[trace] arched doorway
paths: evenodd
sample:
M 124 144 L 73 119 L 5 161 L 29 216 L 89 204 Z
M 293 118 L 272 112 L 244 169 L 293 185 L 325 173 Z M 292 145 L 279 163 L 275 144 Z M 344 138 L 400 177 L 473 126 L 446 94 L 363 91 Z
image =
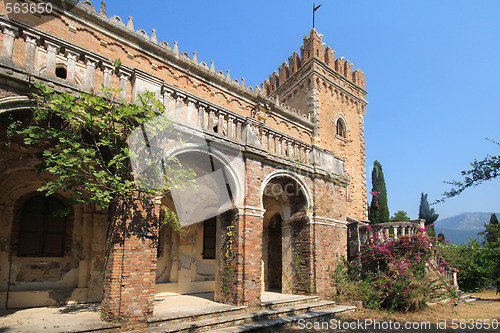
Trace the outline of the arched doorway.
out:
M 287 174 L 279 173 L 269 177 L 263 189 L 262 196 L 262 202 L 265 210 L 263 222 L 262 252 L 262 290 L 283 293 L 294 293 L 301 288 L 297 288 L 304 276 L 301 272 L 307 270 L 308 261 L 302 258 L 306 252 L 303 247 L 307 242 L 308 202 L 304 186 L 295 178 Z
M 235 199 L 238 194 L 234 174 L 227 164 L 215 156 L 199 150 L 192 149 L 179 152 L 174 157 L 180 162 L 172 167 L 192 170 L 194 175 L 194 186 L 188 185 L 184 189 L 172 190 L 162 200 L 162 205 L 175 212 L 179 219 L 180 227 L 176 229 L 167 224 L 160 226 L 156 275 L 156 295 L 165 296 L 176 294 L 188 294 L 215 292 L 216 262 L 218 254 L 216 250 L 216 239 L 220 223 L 221 214 L 234 206 Z
M 280 292 L 282 291 L 282 219 L 280 214 L 276 213 L 264 224 L 263 237 L 263 244 L 268 244 L 263 247 L 263 257 L 266 257 L 264 261 L 265 264 L 264 269 L 265 274 L 264 277 L 264 290 Z

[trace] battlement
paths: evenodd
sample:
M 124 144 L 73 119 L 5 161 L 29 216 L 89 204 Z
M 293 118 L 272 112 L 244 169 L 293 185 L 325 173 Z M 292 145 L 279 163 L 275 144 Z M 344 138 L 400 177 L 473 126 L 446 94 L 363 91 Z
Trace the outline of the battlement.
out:
M 365 80 L 364 73 L 358 69 L 353 72 L 353 64 L 346 60 L 342 57 L 335 59 L 335 51 L 323 43 L 323 35 L 319 33 L 313 28 L 308 36 L 303 37 L 303 45 L 300 49 L 300 56 L 296 51 L 288 59 L 288 64 L 286 61 L 272 74 L 261 84 L 261 88 L 268 96 L 275 91 L 312 59 L 316 59 L 320 61 L 347 80 L 359 87 L 365 89 Z

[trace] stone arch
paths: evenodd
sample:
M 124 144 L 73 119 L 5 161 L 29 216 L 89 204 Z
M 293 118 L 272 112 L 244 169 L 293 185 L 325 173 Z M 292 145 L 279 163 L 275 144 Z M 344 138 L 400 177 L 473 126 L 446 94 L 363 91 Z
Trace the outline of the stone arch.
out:
M 335 114 L 332 120 L 332 123 L 336 125 L 338 120 L 340 119 L 342 122 L 344 126 L 346 132 L 349 132 L 350 130 L 349 124 L 346 117 L 342 112 L 339 112 Z
M 186 207 L 179 201 L 181 197 L 171 193 L 162 199 L 162 203 L 177 213 L 181 221 L 182 229 L 178 232 L 166 227 L 160 231 L 160 238 L 163 244 L 159 243 L 161 251 L 158 256 L 157 267 L 157 279 L 156 290 L 162 293 L 188 294 L 196 292 L 210 292 L 215 291 L 216 279 L 216 273 L 220 268 L 218 263 L 221 254 L 217 252 L 216 238 L 220 236 L 222 219 L 225 214 L 233 210 L 245 200 L 243 176 L 244 165 L 240 166 L 238 160 L 233 160 L 220 149 L 200 143 L 188 143 L 172 147 L 166 152 L 166 156 L 178 158 L 182 168 L 189 168 L 195 171 L 197 179 L 219 172 L 224 176 L 224 183 L 215 182 L 213 187 L 207 186 L 204 181 L 199 181 L 197 191 L 186 197 L 189 208 L 196 212 L 186 224 L 182 219 L 182 212 Z M 217 207 L 223 201 L 217 201 L 223 197 L 218 195 L 229 187 L 233 200 Z M 177 258 L 171 262 L 169 258 Z M 209 179 L 210 185 L 213 179 Z M 208 197 L 205 201 L 204 196 Z
M 286 177 L 290 178 L 296 182 L 300 187 L 305 197 L 308 211 L 312 206 L 313 202 L 311 193 L 308 187 L 305 182 L 301 179 L 299 175 L 294 172 L 287 170 L 283 169 L 279 169 L 272 172 L 266 176 L 262 182 L 260 192 L 261 204 L 261 208 L 264 209 L 263 203 L 262 199 L 264 194 L 264 191 L 267 185 L 273 178 L 280 177 Z
M 30 100 L 28 96 L 17 95 L 16 96 L 12 96 L 0 98 L 0 115 L 10 113 L 28 111 L 32 111 L 33 105 Z
M 2 173 L 0 179 L 0 236 L 1 249 L 0 254 L 0 288 L 5 291 L 2 307 L 11 308 L 19 308 L 35 306 L 43 306 L 63 304 L 71 300 L 85 301 L 89 299 L 73 293 L 79 286 L 80 267 L 87 264 L 79 261 L 83 257 L 82 249 L 77 246 L 78 241 L 75 237 L 74 227 L 76 220 L 82 221 L 81 210 L 69 205 L 65 202 L 66 197 L 62 194 L 51 195 L 71 210 L 70 214 L 66 217 L 62 255 L 53 257 L 35 256 L 27 256 L 18 253 L 20 237 L 21 208 L 27 200 L 41 194 L 37 190 L 43 183 L 43 178 L 31 169 L 16 168 Z M 84 236 L 79 232 L 80 238 Z M 36 295 L 31 292 L 37 291 Z
M 276 170 L 268 175 L 264 180 L 261 187 L 261 205 L 264 212 L 263 219 L 261 276 L 262 286 L 262 291 L 270 291 L 288 293 L 303 293 L 307 288 L 307 272 L 310 264 L 309 255 L 309 230 L 308 226 L 311 220 L 311 213 L 312 197 L 305 183 L 296 173 L 286 170 Z
M 233 193 L 234 199 L 234 206 L 238 207 L 242 205 L 245 199 L 246 189 L 244 162 L 234 150 L 230 156 L 235 157 L 232 159 L 220 149 L 212 146 L 208 147 L 206 144 L 190 143 L 185 144 L 172 148 L 166 152 L 166 156 L 178 157 L 182 154 L 189 153 L 197 153 L 206 154 L 216 159 L 228 171 L 232 181 L 234 182 L 234 189 Z

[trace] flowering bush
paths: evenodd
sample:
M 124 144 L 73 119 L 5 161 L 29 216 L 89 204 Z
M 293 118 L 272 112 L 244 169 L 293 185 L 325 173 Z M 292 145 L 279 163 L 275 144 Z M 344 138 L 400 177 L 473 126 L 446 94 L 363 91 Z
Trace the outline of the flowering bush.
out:
M 345 269 L 337 268 L 332 280 L 337 292 L 337 296 L 341 298 L 361 298 L 367 308 L 384 309 L 390 311 L 416 311 L 426 306 L 427 302 L 446 297 L 455 296 L 440 274 L 429 270 L 429 263 L 433 256 L 433 240 L 429 238 L 425 232 L 401 237 L 393 240 L 384 240 L 378 237 L 373 237 L 361 246 L 361 275 L 361 279 L 357 280 L 350 273 L 350 280 L 351 286 L 345 287 L 348 272 L 353 270 L 353 266 L 346 263 L 342 265 Z M 443 270 L 443 266 L 437 269 Z

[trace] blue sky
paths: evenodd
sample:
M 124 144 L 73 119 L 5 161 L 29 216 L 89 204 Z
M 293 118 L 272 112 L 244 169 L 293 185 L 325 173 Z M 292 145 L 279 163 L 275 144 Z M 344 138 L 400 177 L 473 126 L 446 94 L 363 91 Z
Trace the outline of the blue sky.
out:
M 441 194 L 450 188 L 443 180 L 459 179 L 460 171 L 468 168 L 470 162 L 490 154 L 498 154 L 500 148 L 484 138 L 500 141 L 499 125 L 500 121 L 500 45 L 498 41 L 500 34 L 500 1 L 421 0 L 417 1 L 384 0 L 317 1 L 322 6 L 316 13 L 316 29 L 324 36 L 323 41 L 336 51 L 336 57 L 343 56 L 365 72 L 368 105 L 365 124 L 368 183 L 371 190 L 371 170 L 375 159 L 382 164 L 387 186 L 390 213 L 404 209 L 411 218 L 417 218 L 420 192 L 428 193 L 429 201 L 440 198 Z M 244 77 L 247 85 L 259 85 L 295 51 L 299 51 L 303 38 L 312 29 L 311 2 L 302 0 L 274 1 L 164 1 L 108 0 L 107 9 L 108 16 L 119 15 L 125 23 L 133 15 L 135 29 L 157 30 L 158 41 L 165 40 L 171 45 L 178 40 L 180 52 L 197 52 L 198 61 L 215 62 L 216 70 L 230 70 L 232 79 Z M 500 210 L 500 178 L 466 191 L 458 197 L 433 206 L 442 219 L 464 212 L 491 212 Z M 99 9 L 99 1 L 93 0 L 94 5 Z

